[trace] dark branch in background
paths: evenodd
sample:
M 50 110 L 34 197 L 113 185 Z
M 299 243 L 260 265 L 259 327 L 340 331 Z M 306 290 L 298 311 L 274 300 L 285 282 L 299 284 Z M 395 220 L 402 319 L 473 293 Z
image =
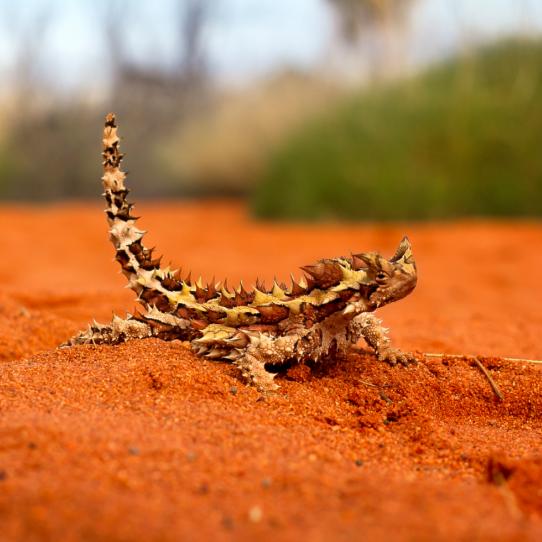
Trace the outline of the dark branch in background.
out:
M 178 6 L 179 27 L 178 36 L 181 42 L 180 73 L 185 81 L 190 82 L 198 82 L 205 78 L 207 69 L 207 61 L 203 41 L 203 30 L 210 14 L 210 4 L 209 0 L 180 0 Z
M 355 44 L 364 31 L 372 27 L 384 26 L 392 19 L 401 19 L 405 17 L 415 0 L 327 0 L 336 11 L 339 18 L 340 33 L 342 37 L 347 44 Z
M 203 35 L 203 31 L 211 12 L 209 0 L 176 0 L 173 6 L 173 29 L 172 38 L 177 45 L 174 55 L 170 62 L 160 59 L 158 54 L 151 55 L 151 60 L 138 61 L 129 54 L 127 29 L 139 25 L 138 34 L 139 38 L 149 43 L 152 51 L 159 51 L 158 36 L 162 29 L 153 26 L 138 10 L 137 4 L 124 0 L 107 0 L 95 4 L 93 8 L 103 33 L 107 58 L 110 64 L 114 95 L 121 93 L 124 99 L 128 98 L 126 89 L 135 90 L 136 94 L 154 95 L 163 93 L 167 95 L 190 92 L 192 87 L 200 87 L 207 78 L 207 60 Z
M 106 57 L 110 63 L 111 75 L 114 87 L 121 75 L 128 67 L 130 63 L 127 52 L 125 32 L 130 22 L 132 13 L 126 0 L 110 0 L 105 2 L 97 4 L 97 13 L 99 20 L 99 24 L 103 30 L 106 49 Z
M 208 103 L 210 88 L 205 51 L 204 30 L 211 12 L 209 0 L 176 0 L 168 3 L 172 32 L 164 32 L 152 18 L 145 15 L 143 3 L 130 0 L 96 0 L 86 3 L 86 15 L 90 24 L 95 25 L 93 49 L 103 49 L 103 57 L 99 72 L 100 82 L 109 86 L 109 94 L 104 103 L 97 106 L 84 100 L 67 100 L 60 94 L 56 95 L 47 88 L 45 78 L 48 74 L 42 53 L 46 46 L 47 30 L 57 14 L 53 9 L 54 0 L 41 0 L 31 12 L 24 2 L 0 2 L 0 32 L 8 33 L 15 50 L 14 107 L 9 108 L 15 113 L 6 130 L 9 135 L 0 149 L 0 197 L 19 199 L 46 199 L 64 197 L 95 196 L 97 192 L 95 180 L 99 173 L 93 158 L 99 151 L 94 138 L 96 123 L 105 109 L 117 109 L 132 136 L 128 166 L 139 173 L 132 184 L 145 196 L 168 196 L 182 194 L 185 189 L 181 178 L 171 172 L 160 153 L 165 144 L 190 116 L 198 114 Z M 162 36 L 172 40 L 168 59 L 158 52 Z M 142 43 L 151 47 L 153 55 L 138 57 Z M 138 39 L 137 52 L 130 44 L 132 36 Z M 32 149 L 31 159 L 27 149 Z
M 370 78 L 379 79 L 401 73 L 406 63 L 405 50 L 405 43 L 407 38 L 409 15 L 416 0 L 327 0 L 334 10 L 337 16 L 338 42 L 347 49 L 346 53 L 352 58 L 350 53 L 354 52 L 359 64 L 358 68 L 362 68 Z
M 133 134 L 133 144 L 128 166 L 142 175 L 134 180 L 134 186 L 145 195 L 166 194 L 173 190 L 178 194 L 182 189 L 182 179 L 169 178 L 158 151 L 186 119 L 198 113 L 207 103 L 210 93 L 210 83 L 207 71 L 207 58 L 204 40 L 204 29 L 211 14 L 210 0 L 176 0 L 171 6 L 171 16 L 172 32 L 166 34 L 171 36 L 174 51 L 168 59 L 160 55 L 160 35 L 164 29 L 153 24 L 152 19 L 146 18 L 141 10 L 141 5 L 125 0 L 102 0 L 97 13 L 112 74 L 111 95 L 107 109 L 116 110 L 122 116 L 128 131 Z M 141 59 L 133 57 L 130 53 L 127 28 L 137 29 L 138 39 L 149 45 L 153 54 Z M 137 151 L 139 146 L 150 140 L 154 141 L 156 152 L 150 154 Z M 156 179 L 151 183 L 147 182 L 150 177 Z M 155 172 L 160 172 L 158 180 Z

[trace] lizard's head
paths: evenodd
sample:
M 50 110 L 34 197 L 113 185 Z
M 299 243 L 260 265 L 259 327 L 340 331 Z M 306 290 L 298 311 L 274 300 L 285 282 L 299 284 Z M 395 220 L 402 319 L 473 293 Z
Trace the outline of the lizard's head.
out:
M 369 286 L 367 299 L 371 307 L 375 309 L 391 302 L 401 299 L 407 295 L 415 288 L 417 281 L 417 271 L 410 243 L 407 237 L 403 237 L 393 257 L 389 260 L 376 253 L 362 253 L 353 256 L 353 264 L 366 265 L 366 282 Z

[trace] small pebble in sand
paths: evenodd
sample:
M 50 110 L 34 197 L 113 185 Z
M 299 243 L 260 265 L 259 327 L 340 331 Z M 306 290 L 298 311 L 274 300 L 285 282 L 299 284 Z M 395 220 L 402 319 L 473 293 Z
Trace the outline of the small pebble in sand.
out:
M 209 485 L 205 482 L 204 481 L 197 489 L 197 493 L 202 494 L 200 495 L 205 495 L 209 493 L 210 489 Z
M 239 389 L 235 386 L 231 386 L 229 391 L 230 391 L 231 394 L 235 396 L 237 394 L 238 390 Z
M 192 462 L 196 460 L 197 456 L 196 452 L 190 451 L 186 453 L 186 459 L 190 462 Z
M 249 511 L 249 519 L 251 522 L 256 523 L 260 522 L 263 516 L 263 511 L 262 511 L 261 507 L 256 505 L 256 506 L 251 507 Z
M 234 528 L 234 523 L 233 519 L 229 516 L 225 516 L 222 520 L 222 524 L 226 529 L 230 530 Z

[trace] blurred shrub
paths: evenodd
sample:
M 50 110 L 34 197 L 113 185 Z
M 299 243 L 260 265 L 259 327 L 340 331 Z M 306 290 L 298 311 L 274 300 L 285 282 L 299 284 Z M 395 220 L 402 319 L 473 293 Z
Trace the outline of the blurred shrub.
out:
M 65 102 L 52 100 L 40 108 L 29 108 L 21 98 L 0 116 L 0 198 L 42 200 L 98 196 L 101 191 L 99 180 L 101 173 L 101 133 L 104 114 L 111 109 L 118 114 L 123 150 L 126 154 L 125 167 L 130 172 L 130 187 L 139 197 L 157 197 L 246 195 L 250 191 L 254 178 L 261 174 L 265 161 L 277 143 L 293 130 L 341 94 L 339 88 L 318 78 L 292 72 L 282 73 L 254 87 L 220 94 L 217 90 L 190 92 L 162 77 L 148 75 L 144 72 L 126 76 L 106 105 L 81 101 Z
M 8 199 L 20 199 L 41 200 L 68 197 L 94 195 L 101 191 L 97 180 L 100 175 L 100 163 L 99 154 L 101 147 L 98 136 L 101 118 L 93 111 L 89 111 L 82 107 L 58 107 L 37 112 L 30 112 L 21 107 L 11 113 L 5 136 L 0 149 L 0 197 Z
M 266 160 L 277 144 L 308 119 L 324 109 L 327 104 L 336 102 L 341 94 L 339 87 L 319 78 L 293 71 L 286 71 L 249 88 L 235 90 L 217 95 L 208 110 L 180 124 L 178 129 L 162 147 L 163 163 L 170 167 L 170 176 L 182 179 L 185 192 L 202 195 L 246 195 L 253 185 L 254 179 L 261 175 Z
M 542 130 L 542 41 L 508 41 L 475 51 L 466 56 L 445 62 L 414 78 L 361 92 L 306 124 L 273 155 L 253 197 L 253 210 L 259 217 L 297 219 L 424 219 L 465 216 L 542 216 L 542 154 L 540 150 Z
M 168 169 L 159 156 L 159 150 L 167 139 L 172 125 L 177 126 L 178 121 L 172 113 L 166 112 L 160 117 L 154 107 L 141 108 L 122 104 L 110 103 L 106 106 L 89 106 L 76 102 L 68 104 L 55 103 L 36 111 L 19 110 L 10 114 L 4 138 L 0 138 L 0 198 L 19 200 L 52 200 L 66 198 L 97 197 L 101 192 L 101 136 L 104 114 L 110 110 L 118 113 L 123 152 L 127 154 L 124 166 L 126 170 L 135 172 L 130 177 L 130 186 L 141 197 L 165 196 L 182 194 L 182 180 L 167 177 Z

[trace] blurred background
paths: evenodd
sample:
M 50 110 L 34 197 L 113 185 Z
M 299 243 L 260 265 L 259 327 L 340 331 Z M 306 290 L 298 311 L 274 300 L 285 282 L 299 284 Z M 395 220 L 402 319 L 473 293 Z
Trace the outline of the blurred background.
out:
M 542 216 L 542 3 L 538 0 L 25 0 L 20 2 L 0 1 L 0 200 L 54 200 L 97 197 L 100 193 L 100 136 L 104 113 L 117 112 L 134 198 L 244 198 L 255 217 L 294 220 L 361 220 L 432 219 L 467 216 Z

